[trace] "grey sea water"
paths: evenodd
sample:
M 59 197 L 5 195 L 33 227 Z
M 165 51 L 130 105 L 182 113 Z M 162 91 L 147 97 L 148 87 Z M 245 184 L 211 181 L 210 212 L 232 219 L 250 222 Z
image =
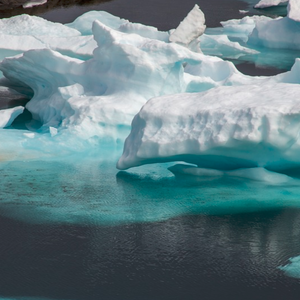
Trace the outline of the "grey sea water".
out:
M 289 258 L 300 255 L 300 193 L 298 173 L 292 174 L 296 177 L 289 184 L 279 185 L 239 178 L 194 178 L 174 176 L 168 169 L 169 164 L 145 166 L 125 172 L 118 172 L 115 167 L 116 160 L 121 153 L 121 149 L 109 156 L 100 153 L 54 160 L 0 162 L 1 181 L 0 196 L 0 299 L 40 300 L 45 299 L 96 300 L 219 300 L 223 299 L 240 300 L 288 300 L 299 299 L 300 291 L 299 279 L 287 276 L 279 267 L 287 264 Z M 193 5 L 194 1 L 151 1 L 117 0 L 104 3 L 60 7 L 39 14 L 49 19 L 68 23 L 80 13 L 93 9 L 102 9 L 131 20 L 156 26 L 163 30 L 176 27 Z M 221 0 L 216 1 L 206 0 L 198 3 L 206 13 L 209 27 L 218 26 L 221 20 L 241 17 L 239 10 L 253 9 L 246 2 Z M 261 70 L 252 66 L 253 75 L 260 75 Z

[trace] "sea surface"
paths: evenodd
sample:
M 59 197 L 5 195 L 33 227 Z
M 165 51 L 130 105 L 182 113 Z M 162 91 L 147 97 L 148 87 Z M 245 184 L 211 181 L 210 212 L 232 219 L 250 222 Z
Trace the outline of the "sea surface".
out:
M 0 162 L 1 185 L 0 192 L 0 299 L 41 300 L 45 299 L 76 300 L 260 300 L 298 300 L 300 296 L 300 279 L 289 276 L 281 267 L 288 264 L 290 258 L 300 255 L 300 181 L 298 172 L 289 184 L 275 184 L 242 178 L 199 178 L 175 176 L 167 169 L 174 164 L 151 165 L 133 169 L 126 172 L 118 172 L 114 166 L 123 149 L 117 149 L 113 154 L 91 153 L 81 156 L 77 155 L 62 159 L 50 159 L 31 161 Z M 194 5 L 194 1 L 162 1 L 115 0 L 103 3 L 59 7 L 39 14 L 52 21 L 69 22 L 83 12 L 93 9 L 105 10 L 133 21 L 155 26 L 162 30 L 174 28 Z M 242 17 L 239 10 L 254 11 L 249 3 L 230 0 L 208 0 L 197 2 L 206 14 L 208 26 L 219 26 L 219 21 Z M 250 64 L 252 75 L 260 75 L 264 72 L 279 72 L 277 68 L 261 70 Z

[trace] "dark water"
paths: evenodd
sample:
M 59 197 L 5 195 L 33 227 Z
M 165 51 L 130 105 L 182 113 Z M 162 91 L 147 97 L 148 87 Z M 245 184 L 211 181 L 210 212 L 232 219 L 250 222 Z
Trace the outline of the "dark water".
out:
M 0 298 L 42 299 L 107 300 L 146 300 L 197 299 L 212 300 L 227 299 L 266 300 L 299 299 L 300 283 L 298 279 L 288 277 L 278 267 L 287 264 L 289 258 L 300 254 L 300 230 L 299 185 L 270 186 L 258 183 L 236 179 L 232 180 L 191 180 L 187 178 L 176 178 L 163 167 L 150 166 L 135 170 L 135 173 L 117 173 L 112 163 L 100 162 L 94 160 L 69 163 L 63 161 L 15 162 L 1 164 L 2 187 L 0 193 Z
M 190 10 L 197 4 L 201 7 L 206 16 L 206 23 L 208 27 L 216 27 L 220 26 L 220 21 L 242 17 L 238 9 L 245 9 L 249 6 L 245 2 L 234 0 L 191 0 L 179 1 L 163 0 L 165 1 L 153 0 L 144 1 L 136 0 L 115 0 L 104 3 L 91 5 L 85 8 L 76 6 L 67 9 L 61 8 L 40 15 L 48 20 L 61 22 L 65 23 L 73 21 L 77 16 L 81 15 L 83 11 L 94 10 L 104 10 L 110 13 L 129 20 L 132 22 L 136 22 L 157 27 L 160 30 L 169 30 L 177 27 Z
M 279 262 L 284 264 L 290 255 L 296 255 L 300 248 L 300 233 L 295 224 L 299 225 L 300 211 L 284 210 L 259 213 L 218 216 L 183 216 L 161 222 L 132 224 L 120 226 L 90 226 L 28 225 L 0 217 L 0 237 L 1 241 L 0 252 L 0 289 L 2 297 L 32 297 L 58 299 L 111 299 L 116 300 L 181 299 L 199 299 L 266 300 L 299 299 L 300 285 L 298 280 L 286 277 L 277 267 Z

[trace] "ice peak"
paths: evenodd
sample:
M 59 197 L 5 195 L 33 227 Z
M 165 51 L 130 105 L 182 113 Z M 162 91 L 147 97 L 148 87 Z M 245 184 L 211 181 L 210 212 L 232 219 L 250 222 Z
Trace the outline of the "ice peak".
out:
M 199 38 L 204 32 L 206 27 L 205 22 L 205 16 L 197 4 L 194 7 L 188 14 L 175 30 L 170 34 L 169 41 L 187 46 L 191 44 L 191 43 Z

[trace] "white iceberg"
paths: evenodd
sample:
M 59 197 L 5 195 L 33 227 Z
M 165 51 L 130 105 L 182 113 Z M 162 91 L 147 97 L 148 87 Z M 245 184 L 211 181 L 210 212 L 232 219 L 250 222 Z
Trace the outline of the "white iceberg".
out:
M 282 83 L 298 83 L 298 72 L 299 63 L 295 64 L 293 72 L 270 78 L 245 76 L 237 70 L 233 64 L 219 58 L 192 51 L 191 44 L 197 45 L 201 34 L 201 48 L 221 49 L 220 55 L 225 54 L 232 57 L 238 57 L 240 53 L 252 55 L 255 51 L 230 40 L 224 35 L 210 35 L 202 34 L 204 29 L 204 18 L 197 5 L 179 27 L 171 33 L 158 31 L 156 28 L 139 24 L 135 24 L 103 12 L 90 12 L 80 17 L 72 23 L 67 25 L 55 24 L 35 17 L 23 16 L 2 20 L 1 34 L 6 37 L 0 46 L 1 50 L 19 52 L 16 56 L 5 58 L 0 64 L 0 68 L 7 80 L 5 85 L 13 87 L 16 83 L 32 88 L 34 95 L 26 105 L 34 120 L 26 127 L 37 132 L 10 132 L 13 137 L 9 137 L 4 129 L 0 131 L 0 135 L 7 140 L 6 145 L 0 145 L 0 151 L 7 151 L 14 141 L 19 147 L 48 153 L 62 147 L 66 149 L 85 149 L 95 145 L 102 147 L 108 143 L 121 146 L 130 131 L 132 118 L 138 113 L 142 106 L 146 104 L 142 111 L 146 112 L 154 101 L 148 99 L 154 98 L 163 104 L 167 99 L 160 96 L 170 95 L 168 106 L 176 111 L 177 99 L 186 99 L 187 103 L 200 95 L 195 93 L 208 91 L 212 97 L 224 90 L 226 95 L 224 104 L 231 93 L 241 94 L 244 89 L 254 89 L 251 98 L 256 98 L 256 92 L 264 92 L 281 82 L 281 96 L 284 90 L 288 95 L 299 85 L 290 85 Z M 248 17 L 240 21 L 241 35 L 257 25 L 258 19 Z M 185 44 L 180 28 L 188 28 L 188 36 Z M 132 165 L 122 158 L 119 167 L 125 168 Z M 249 103 L 245 102 L 239 113 L 248 117 L 245 112 Z M 149 147 L 149 160 L 156 161 L 157 157 Z M 236 138 L 229 134 L 223 140 L 232 141 Z M 270 90 L 265 99 L 271 99 L 273 95 Z M 228 21 L 224 27 L 226 32 L 231 25 Z M 201 143 L 209 145 L 210 141 L 203 139 Z M 158 139 L 155 147 L 162 149 Z M 202 111 L 195 107 L 193 109 L 201 115 Z M 155 121 L 163 118 L 159 112 Z M 237 30 L 236 22 L 232 26 L 232 30 Z M 184 113 L 180 125 L 184 126 Z M 268 109 L 272 106 L 269 102 L 265 104 Z M 133 153 L 132 161 L 138 160 Z M 249 153 L 248 161 L 254 160 Z M 133 130 L 138 130 L 134 122 Z M 134 145 L 137 141 L 130 137 Z M 9 37 L 12 42 L 6 44 Z M 211 145 L 211 150 L 218 145 Z M 199 26 L 195 29 L 191 24 Z M 168 151 L 172 154 L 172 146 Z M 201 16 L 197 21 L 195 16 Z M 184 106 L 180 108 L 187 111 Z M 236 154 L 240 151 L 237 147 Z
M 299 84 L 266 83 L 261 85 L 235 86 L 223 86 L 200 93 L 171 95 L 152 99 L 146 103 L 139 113 L 134 118 L 130 135 L 125 141 L 124 152 L 117 165 L 118 169 L 125 169 L 149 163 L 175 161 L 183 161 L 195 164 L 201 167 L 227 170 L 231 169 L 255 167 L 265 167 L 274 170 L 300 166 L 299 152 L 300 148 L 300 142 L 298 138 L 300 130 L 300 88 Z
M 25 8 L 30 8 L 35 6 L 42 5 L 48 2 L 46 1 L 48 0 L 31 0 L 22 5 L 24 9 Z

